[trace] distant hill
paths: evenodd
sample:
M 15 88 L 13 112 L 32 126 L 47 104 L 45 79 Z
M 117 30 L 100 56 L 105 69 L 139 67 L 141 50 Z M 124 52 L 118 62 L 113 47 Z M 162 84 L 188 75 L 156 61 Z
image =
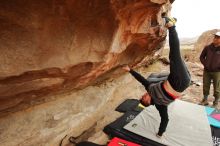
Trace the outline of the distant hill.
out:
M 199 37 L 193 37 L 191 38 L 180 38 L 180 44 L 186 46 L 184 45 L 189 45 L 189 46 L 193 45 L 197 42 L 198 38 Z M 168 45 L 168 41 L 167 39 L 165 46 L 167 47 Z
M 194 37 L 192 38 L 180 38 L 180 41 L 181 45 L 194 45 L 194 43 L 196 43 L 198 39 L 198 37 Z

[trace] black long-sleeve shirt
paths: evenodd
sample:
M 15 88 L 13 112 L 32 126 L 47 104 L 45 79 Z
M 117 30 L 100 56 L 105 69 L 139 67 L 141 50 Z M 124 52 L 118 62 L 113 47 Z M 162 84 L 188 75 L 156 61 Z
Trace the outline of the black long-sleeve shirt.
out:
M 212 72 L 219 72 L 220 70 L 220 45 L 219 47 L 215 47 L 213 44 L 209 44 L 211 45 L 206 46 L 203 50 L 200 56 L 200 60 L 203 65 L 204 65 L 204 69 L 207 71 Z
M 160 125 L 159 129 L 158 134 L 159 135 L 161 136 L 165 131 L 168 124 L 169 119 L 168 116 L 167 105 L 158 104 L 154 101 L 156 97 L 152 96 L 149 91 L 149 87 L 151 84 L 151 82 L 150 82 L 141 75 L 133 70 L 130 70 L 130 72 L 135 78 L 137 80 L 142 84 L 149 93 L 152 98 L 152 100 L 151 104 L 154 105 L 155 105 L 156 108 L 159 112 L 161 119 Z M 160 83 L 162 85 L 161 82 L 164 81 L 159 79 L 158 82 L 154 82 L 154 84 L 156 84 Z M 165 90 L 162 91 L 165 92 Z M 160 87 L 163 88 L 162 86 Z

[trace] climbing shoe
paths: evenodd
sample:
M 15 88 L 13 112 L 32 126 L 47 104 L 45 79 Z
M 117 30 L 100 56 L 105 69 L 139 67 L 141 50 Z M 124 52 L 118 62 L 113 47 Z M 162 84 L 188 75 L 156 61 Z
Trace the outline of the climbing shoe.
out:
M 216 107 L 218 104 L 219 97 L 218 98 L 214 98 L 216 99 L 213 101 L 213 107 Z
M 173 26 L 175 26 L 175 24 L 177 21 L 177 19 L 173 17 L 171 17 L 163 16 L 164 20 L 165 20 L 165 24 L 169 23 Z
M 203 99 L 199 104 L 200 105 L 204 105 L 204 106 L 208 105 L 208 103 L 207 99 Z

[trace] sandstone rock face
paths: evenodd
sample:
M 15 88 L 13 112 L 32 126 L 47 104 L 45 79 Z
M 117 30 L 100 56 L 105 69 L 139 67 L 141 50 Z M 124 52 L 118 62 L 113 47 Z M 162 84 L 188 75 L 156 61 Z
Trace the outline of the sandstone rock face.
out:
M 76 89 L 82 88 L 90 84 L 100 76 L 123 64 L 135 65 L 141 62 L 146 57 L 150 58 L 155 52 L 161 48 L 166 32 L 162 26 L 161 13 L 168 11 L 169 3 L 165 0 L 142 0 L 138 1 L 118 0 L 68 0 L 62 1 L 58 0 L 34 1 L 17 0 L 12 2 L 6 1 L 0 3 L 0 47 L 1 51 L 0 58 L 1 65 L 0 66 L 0 115 L 7 113 L 9 111 L 16 111 L 51 99 L 44 99 L 45 95 L 58 93 Z
M 135 67 L 145 62 L 149 62 L 153 59 L 156 52 L 160 50 L 163 46 L 166 35 L 166 30 L 163 26 L 163 22 L 161 18 L 162 13 L 168 13 L 170 9 L 170 0 L 164 0 L 63 0 L 46 0 L 42 1 L 36 0 L 29 1 L 23 0 L 15 0 L 13 1 L 1 1 L 0 6 L 0 85 L 0 126 L 0 145 L 52 145 L 61 139 L 65 134 L 75 130 L 76 135 L 86 129 L 86 125 L 81 129 L 75 129 L 80 122 L 90 117 L 110 99 L 115 98 L 113 93 L 105 89 L 104 97 L 95 94 L 90 86 L 101 82 L 107 77 L 123 73 L 118 68 L 125 63 Z M 15 140 L 13 136 L 19 136 L 19 132 L 24 134 L 19 139 Z M 83 88 L 85 93 L 78 94 Z M 74 118 L 78 120 L 73 122 Z M 83 106 L 79 105 L 83 102 Z

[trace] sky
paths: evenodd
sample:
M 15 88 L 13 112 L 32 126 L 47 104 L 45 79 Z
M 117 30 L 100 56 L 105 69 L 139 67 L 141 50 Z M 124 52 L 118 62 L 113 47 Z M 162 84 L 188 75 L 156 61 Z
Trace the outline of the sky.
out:
M 172 16 L 177 18 L 177 22 L 176 26 L 178 31 L 179 37 L 182 38 L 186 37 L 187 38 L 199 36 L 204 32 L 208 30 L 215 29 L 220 29 L 220 0 L 175 0 L 172 6 L 171 14 Z

